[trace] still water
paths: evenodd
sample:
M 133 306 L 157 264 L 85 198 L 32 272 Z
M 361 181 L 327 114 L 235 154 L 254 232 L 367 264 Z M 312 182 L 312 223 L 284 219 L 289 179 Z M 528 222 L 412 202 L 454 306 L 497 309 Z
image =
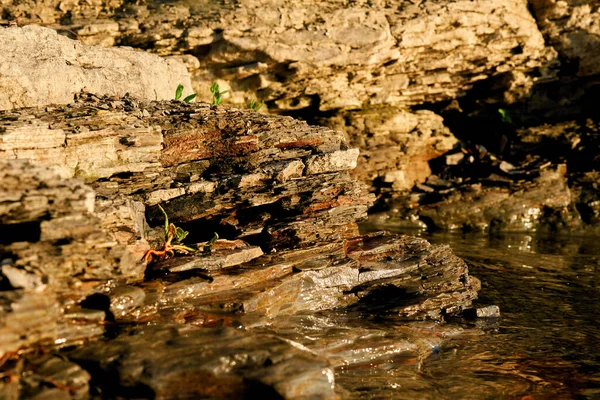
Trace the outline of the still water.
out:
M 394 232 L 421 236 L 436 244 L 447 244 L 470 265 L 470 273 L 483 281 L 478 305 L 497 304 L 501 310 L 501 318 L 494 320 L 452 321 L 465 331 L 461 334 L 447 341 L 437 354 L 426 359 L 419 367 L 413 366 L 385 369 L 378 368 L 337 373 L 337 382 L 350 388 L 357 398 L 458 399 L 561 399 L 600 398 L 600 337 L 598 320 L 600 312 L 600 237 L 580 236 L 558 237 L 539 236 L 528 234 L 510 234 L 491 236 L 487 234 L 431 233 L 404 230 L 389 223 L 372 223 L 361 226 L 363 232 L 385 229 Z

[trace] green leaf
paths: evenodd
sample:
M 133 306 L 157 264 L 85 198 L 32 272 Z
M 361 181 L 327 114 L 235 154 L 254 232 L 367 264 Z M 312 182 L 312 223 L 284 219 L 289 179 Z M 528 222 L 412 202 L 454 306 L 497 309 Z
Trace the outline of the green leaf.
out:
M 506 123 L 510 123 L 509 124 L 513 122 L 511 117 L 509 111 L 504 109 L 498 109 L 498 111 L 500 114 L 502 118 L 502 122 Z
M 183 101 L 186 103 L 190 103 L 194 98 L 196 98 L 197 95 L 198 94 L 194 93 L 190 95 L 186 97 L 185 97 Z
M 184 87 L 182 84 L 179 84 L 177 87 L 175 95 L 175 100 L 179 100 L 182 96 Z
M 186 238 L 189 233 L 190 232 L 186 231 L 179 227 L 176 227 L 176 232 L 174 241 L 177 242 L 181 242 Z
M 203 252 L 206 253 L 210 254 L 211 252 L 212 247 L 216 242 L 219 238 L 219 237 L 218 233 L 214 232 L 214 236 L 212 238 L 203 248 Z
M 160 204 L 158 206 L 162 212 L 165 218 L 165 223 L 164 227 L 165 231 L 165 240 L 167 239 L 169 232 L 169 223 L 168 216 L 164 209 L 162 208 Z

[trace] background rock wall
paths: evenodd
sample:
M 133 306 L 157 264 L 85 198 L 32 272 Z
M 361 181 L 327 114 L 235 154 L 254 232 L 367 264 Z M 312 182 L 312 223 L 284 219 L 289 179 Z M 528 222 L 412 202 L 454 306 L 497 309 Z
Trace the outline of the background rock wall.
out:
M 265 101 L 269 112 L 289 115 L 346 131 L 353 145 L 363 150 L 354 176 L 368 183 L 381 200 L 399 198 L 432 178 L 446 174 L 439 167 L 445 152 L 473 151 L 469 147 L 482 146 L 498 160 L 517 165 L 522 158 L 512 150 L 530 151 L 515 130 L 533 128 L 549 121 L 566 121 L 594 114 L 593 106 L 598 98 L 598 5 L 593 1 L 504 0 L 500 1 L 405 1 L 317 2 L 245 1 L 198 4 L 182 1 L 172 3 L 115 1 L 43 1 L 16 2 L 4 0 L 4 20 L 21 24 L 35 22 L 55 27 L 59 32 L 90 44 L 132 46 L 182 61 L 191 73 L 191 84 L 201 99 L 210 101 L 209 83 L 216 80 L 225 91 L 225 103 L 247 106 L 254 97 Z M 512 122 L 504 123 L 497 110 L 507 110 Z M 481 178 L 472 174 L 461 178 Z M 433 113 L 416 113 L 424 109 Z

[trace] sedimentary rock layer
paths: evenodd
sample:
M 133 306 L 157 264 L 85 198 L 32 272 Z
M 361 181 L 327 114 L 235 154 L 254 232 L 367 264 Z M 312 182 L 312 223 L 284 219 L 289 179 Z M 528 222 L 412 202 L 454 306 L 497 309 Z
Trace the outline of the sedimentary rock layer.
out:
M 160 203 L 175 223 L 192 223 L 197 239 L 210 239 L 213 230 L 228 238 L 259 237 L 273 247 L 294 245 L 304 242 L 345 237 L 358 233 L 353 222 L 365 217 L 374 196 L 366 194 L 366 186 L 355 181 L 345 172 L 355 167 L 359 150 L 349 148 L 344 134 L 326 128 L 312 127 L 290 118 L 270 117 L 248 110 L 240 110 L 179 102 L 140 102 L 132 98 L 99 97 L 84 95 L 80 102 L 51 109 L 12 110 L 1 115 L 3 132 L 0 137 L 0 158 L 30 158 L 39 164 L 56 167 L 64 177 L 83 177 L 100 194 L 99 210 L 104 216 L 121 207 L 143 213 L 145 206 L 152 225 L 160 225 L 164 217 L 156 205 Z M 134 216 L 123 222 L 133 234 L 141 229 Z
M 77 6 L 63 2 L 49 5 L 31 2 L 46 23 L 62 22 L 85 43 L 119 44 L 149 49 L 161 55 L 180 55 L 192 72 L 195 90 L 204 95 L 210 81 L 216 79 L 230 87 L 238 96 L 230 100 L 242 102 L 255 92 L 273 108 L 289 110 L 313 107 L 320 110 L 345 109 L 384 104 L 402 106 L 453 98 L 469 89 L 473 83 L 507 71 L 530 71 L 544 66 L 550 56 L 535 22 L 525 2 L 516 0 L 484 1 L 373 2 L 341 6 L 335 2 L 247 1 L 204 5 L 143 3 L 138 5 L 98 3 Z M 6 5 L 8 17 L 29 20 L 22 8 Z

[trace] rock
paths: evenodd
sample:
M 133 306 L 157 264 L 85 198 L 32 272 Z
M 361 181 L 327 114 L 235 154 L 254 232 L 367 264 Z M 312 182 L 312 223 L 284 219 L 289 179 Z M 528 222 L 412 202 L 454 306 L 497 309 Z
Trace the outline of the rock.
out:
M 265 255 L 236 267 L 216 270 L 204 269 L 201 277 L 194 277 L 166 284 L 161 302 L 169 308 L 181 302 L 194 306 L 199 310 L 224 310 L 265 315 L 271 317 L 309 311 L 315 311 L 347 307 L 353 304 L 360 308 L 364 306 L 372 312 L 394 313 L 407 319 L 442 319 L 444 315 L 456 314 L 469 307 L 479 288 L 479 282 L 468 275 L 468 268 L 464 262 L 452 254 L 449 248 L 430 245 L 426 240 L 402 236 L 378 234 L 353 238 L 340 243 L 330 243 L 300 250 L 285 251 L 272 255 Z M 179 263 L 189 263 L 184 259 L 176 259 L 163 262 L 168 268 Z M 370 303 L 376 298 L 380 299 L 376 305 Z M 156 268 L 163 268 L 160 262 Z M 197 262 L 200 266 L 201 258 Z
M 55 295 L 49 290 L 26 292 L 22 290 L 0 291 L 0 358 L 15 356 L 19 350 L 35 346 L 53 345 L 58 338 L 57 329 L 57 324 L 61 311 Z
M 352 236 L 357 233 L 355 222 L 363 218 L 374 197 L 366 193 L 366 187 L 352 179 L 346 171 L 355 165 L 358 150 L 348 148 L 346 138 L 339 132 L 280 117 L 268 117 L 250 110 L 214 108 L 206 104 L 143 102 L 127 97 L 117 101 L 112 98 L 82 95 L 79 102 L 47 111 L 40 109 L 12 111 L 3 123 L 4 130 L 0 138 L 0 158 L 30 157 L 40 164 L 56 167 L 64 177 L 82 176 L 100 195 L 99 207 L 102 215 L 124 214 L 124 219 L 103 222 L 104 227 L 117 230 L 120 243 L 137 252 L 141 246 L 144 210 L 151 224 L 161 225 L 164 217 L 157 205 L 160 201 L 169 216 L 176 223 L 193 223 L 192 232 L 226 232 L 230 239 L 258 237 L 271 248 Z M 45 146 L 14 139 L 34 125 L 39 137 L 62 137 Z M 103 126 L 101 130 L 81 130 L 83 119 L 86 127 Z M 146 110 L 150 116 L 140 115 L 141 110 Z M 315 231 L 315 220 L 322 229 Z M 197 234 L 196 239 L 207 239 Z
M 431 2 L 390 7 L 384 3 L 340 5 L 329 2 L 307 2 L 300 10 L 294 2 L 260 3 L 248 0 L 236 5 L 209 5 L 198 7 L 182 4 L 152 6 L 146 5 L 123 7 L 119 15 L 115 11 L 119 5 L 103 7 L 96 3 L 67 7 L 44 6 L 34 3 L 49 22 L 63 21 L 64 27 L 76 31 L 84 43 L 115 43 L 149 49 L 163 55 L 190 54 L 198 58 L 199 68 L 191 70 L 195 89 L 203 100 L 209 100 L 208 83 L 217 79 L 235 92 L 234 103 L 247 102 L 257 91 L 260 98 L 267 101 L 270 109 L 288 110 L 315 107 L 322 111 L 384 104 L 403 106 L 452 99 L 468 90 L 475 82 L 510 71 L 527 73 L 544 65 L 552 55 L 545 47 L 543 38 L 525 3 L 509 0 L 492 3 L 484 1 Z M 12 1 L 4 5 L 7 19 L 19 17 L 19 6 Z M 116 20 L 119 32 L 114 31 Z
M 178 84 L 183 84 L 187 93 L 192 92 L 188 73 L 183 65 L 175 61 L 165 60 L 150 54 L 130 49 L 110 49 L 85 45 L 60 35 L 54 30 L 37 26 L 0 28 L 0 110 L 54 104 L 64 104 L 72 102 L 74 95 L 84 89 L 99 95 L 121 96 L 128 93 L 140 98 L 160 100 L 173 98 Z
M 248 328 L 255 332 L 270 333 L 299 343 L 319 355 L 328 359 L 335 369 L 336 377 L 345 369 L 360 369 L 361 367 L 381 365 L 382 370 L 388 368 L 394 363 L 418 364 L 435 352 L 447 338 L 459 336 L 463 330 L 455 326 L 435 324 L 431 322 L 413 322 L 409 324 L 395 325 L 393 330 L 384 329 L 382 325 L 368 321 L 351 312 L 331 312 L 301 313 L 288 316 L 281 316 L 263 321 L 253 322 L 251 317 L 246 316 L 242 319 Z M 386 322 L 394 324 L 391 320 Z
M 99 227 L 99 220 L 94 214 L 94 191 L 77 179 L 62 179 L 47 167 L 35 166 L 24 160 L 12 160 L 0 159 L 0 197 L 3 201 L 0 207 L 0 230 L 3 234 L 0 251 L 10 255 L 10 264 L 3 266 L 2 271 L 14 286 L 23 286 L 26 281 L 37 287 L 36 282 L 43 282 L 58 291 L 80 295 L 90 290 L 89 285 L 84 285 L 82 281 L 109 279 L 116 276 L 131 280 L 139 279 L 143 274 L 143 265 L 132 257 L 123 246 L 118 244 L 108 232 Z
M 496 232 L 560 230 L 569 231 L 581 229 L 582 225 L 579 215 L 572 206 L 572 196 L 566 179 L 564 165 L 554 170 L 542 170 L 539 177 L 529 182 L 516 182 L 507 184 L 483 183 L 467 184 L 451 189 L 447 189 L 443 194 L 438 192 L 430 195 L 442 198 L 436 201 L 426 197 L 421 200 L 425 204 L 414 211 L 414 215 L 426 222 L 429 227 L 447 230 L 488 230 Z
M 34 370 L 35 374 L 27 374 L 23 380 L 21 396 L 29 398 L 44 399 L 62 398 L 71 399 L 85 399 L 89 397 L 89 382 L 91 377 L 89 373 L 76 364 L 58 356 L 48 355 L 27 360 L 30 368 Z M 50 386 L 52 389 L 44 388 L 45 385 Z
M 290 399 L 304 398 L 335 399 L 333 373 L 327 361 L 315 355 L 298 344 L 269 335 L 253 333 L 231 328 L 198 328 L 166 325 L 161 327 L 151 326 L 137 328 L 108 342 L 98 342 L 69 353 L 70 358 L 94 371 L 99 378 L 106 377 L 98 382 L 104 393 L 116 396 L 124 396 L 134 390 L 137 395 L 151 396 L 158 399 L 180 397 L 243 398 L 262 396 Z M 115 375 L 116 380 L 107 377 Z
M 492 305 L 493 306 L 489 306 L 476 309 L 476 316 L 479 318 L 495 318 L 500 317 L 500 310 L 498 306 Z
M 357 168 L 352 172 L 356 178 L 382 190 L 391 186 L 391 191 L 404 191 L 412 188 L 413 184 L 424 182 L 431 172 L 428 162 L 453 148 L 458 141 L 445 126 L 441 117 L 429 111 L 423 110 L 413 113 L 388 106 L 376 108 L 340 113 L 339 117 L 320 121 L 336 129 L 347 132 L 352 143 L 361 149 Z
M 531 3 L 533 12 L 542 33 L 550 45 L 558 51 L 564 71 L 571 70 L 569 74 L 581 77 L 600 74 L 600 42 L 598 38 L 600 31 L 600 10 L 596 1 L 591 0 L 577 1 L 565 1 L 533 0 Z

